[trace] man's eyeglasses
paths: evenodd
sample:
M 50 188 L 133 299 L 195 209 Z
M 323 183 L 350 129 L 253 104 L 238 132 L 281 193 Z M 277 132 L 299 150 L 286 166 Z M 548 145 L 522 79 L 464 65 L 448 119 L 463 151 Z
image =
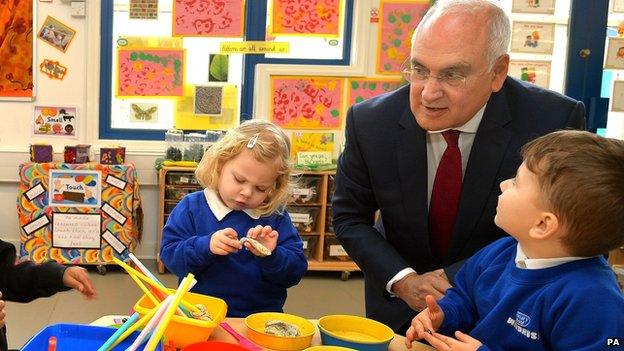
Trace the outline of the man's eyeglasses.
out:
M 403 66 L 404 68 L 402 72 L 404 79 L 413 84 L 425 84 L 431 76 L 438 81 L 443 86 L 454 88 L 460 87 L 466 84 L 467 77 L 465 74 L 450 70 L 438 75 L 432 75 L 428 70 L 421 66 L 405 67 L 411 64 L 406 61 Z

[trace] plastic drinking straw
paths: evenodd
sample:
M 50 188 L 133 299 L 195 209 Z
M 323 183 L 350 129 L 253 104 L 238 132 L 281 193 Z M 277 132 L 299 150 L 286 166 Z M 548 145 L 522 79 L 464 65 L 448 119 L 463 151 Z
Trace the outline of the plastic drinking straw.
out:
M 152 309 L 145 315 L 135 323 L 131 326 L 124 332 L 109 346 L 108 350 L 113 348 L 121 342 L 133 332 L 147 323 L 153 316 L 163 302 L 156 306 Z
M 135 274 L 138 278 L 155 287 L 165 294 L 169 295 L 173 294 L 165 287 L 159 285 L 152 280 L 128 265 L 114 257 L 113 256 L 113 261 L 117 264 L 121 266 L 127 273 L 131 273 Z M 194 312 L 200 312 L 198 308 L 192 304 L 182 299 L 182 304 L 190 310 Z
M 106 341 L 97 351 L 104 351 L 108 349 L 114 341 L 132 325 L 139 318 L 139 314 L 135 312 L 130 318 L 129 317 L 116 332 L 109 337 Z
M 133 253 L 129 253 L 128 255 L 132 262 L 135 264 L 139 271 L 144 274 L 162 287 L 166 287 L 150 272 L 143 264 Z M 191 313 L 182 306 L 179 306 L 175 313 L 186 317 L 194 318 Z M 161 292 L 156 288 L 152 286 L 152 291 L 156 296 L 160 300 L 164 300 L 167 295 Z
M 152 335 L 144 349 L 144 351 L 154 351 L 164 332 L 170 321 L 175 309 L 179 304 L 182 299 L 182 296 L 197 282 L 194 278 L 194 274 L 190 273 L 182 280 L 180 285 L 174 294 L 173 301 L 167 309 L 164 315 L 156 327 L 156 331 Z
M 128 273 L 130 277 L 131 277 L 144 293 L 152 302 L 155 305 L 162 301 L 161 299 L 157 299 L 151 292 L 143 283 L 140 279 L 133 274 L 132 273 Z
M 132 344 L 125 351 L 134 351 L 141 345 L 143 341 L 150 332 L 155 326 L 161 318 L 164 313 L 170 304 L 173 298 L 172 295 L 168 295 L 160 306 L 158 310 L 143 329 L 139 335 Z
M 57 337 L 53 336 L 51 336 L 48 340 L 48 351 L 56 351 L 57 347 Z

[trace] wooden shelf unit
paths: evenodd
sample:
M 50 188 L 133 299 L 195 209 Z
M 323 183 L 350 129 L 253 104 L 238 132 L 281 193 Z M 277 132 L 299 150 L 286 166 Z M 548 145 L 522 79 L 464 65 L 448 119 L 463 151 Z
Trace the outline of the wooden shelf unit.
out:
M 358 267 L 353 261 L 349 259 L 341 245 L 335 241 L 333 234 L 327 231 L 328 211 L 331 207 L 330 194 L 330 187 L 334 174 L 333 172 L 297 172 L 303 179 L 318 178 L 317 197 L 316 201 L 308 203 L 292 203 L 288 205 L 299 209 L 312 208 L 318 208 L 318 213 L 314 228 L 309 232 L 299 232 L 304 242 L 314 244 L 314 248 L 308 249 L 308 269 L 315 271 L 341 271 L 343 280 L 348 279 L 350 272 L 359 271 Z M 181 199 L 171 195 L 176 194 L 180 195 L 184 192 L 189 191 L 200 190 L 201 188 L 196 182 L 194 176 L 195 167 L 163 167 L 158 173 L 159 191 L 159 214 L 157 246 L 157 264 L 159 273 L 164 273 L 165 267 L 160 258 L 160 244 L 162 240 L 162 229 L 166 222 L 166 218 L 171 209 Z M 177 176 L 184 177 L 192 177 L 192 179 L 184 178 L 176 184 L 172 184 L 169 180 Z M 291 213 L 291 218 L 298 217 L 296 213 Z M 315 237 L 316 240 L 308 240 Z

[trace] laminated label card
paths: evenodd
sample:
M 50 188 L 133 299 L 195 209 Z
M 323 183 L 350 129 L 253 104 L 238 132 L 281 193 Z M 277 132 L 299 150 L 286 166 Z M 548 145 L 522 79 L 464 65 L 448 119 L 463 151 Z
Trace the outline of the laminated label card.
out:
M 50 181 L 49 202 L 50 206 L 71 207 L 99 207 L 101 199 L 101 172 L 89 170 L 63 170 L 51 169 L 49 177 Z
M 58 248 L 96 249 L 100 250 L 101 244 L 101 216 L 98 214 L 72 213 L 53 213 L 52 220 L 52 246 Z

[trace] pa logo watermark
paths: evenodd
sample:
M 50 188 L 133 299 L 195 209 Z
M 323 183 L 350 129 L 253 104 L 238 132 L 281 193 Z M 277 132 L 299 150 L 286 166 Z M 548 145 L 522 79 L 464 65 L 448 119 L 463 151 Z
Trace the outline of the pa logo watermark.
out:
M 622 344 L 622 343 L 619 338 L 607 338 L 606 343 L 607 346 L 621 346 Z

